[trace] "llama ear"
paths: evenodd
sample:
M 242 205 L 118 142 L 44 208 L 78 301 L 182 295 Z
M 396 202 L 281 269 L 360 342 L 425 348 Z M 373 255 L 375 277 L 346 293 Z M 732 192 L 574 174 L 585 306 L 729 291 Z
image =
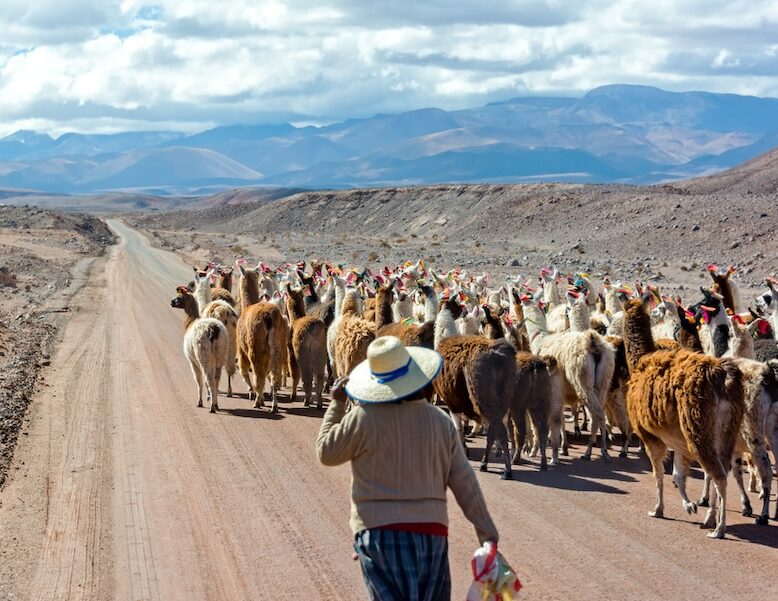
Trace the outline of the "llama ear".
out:
M 238 265 L 241 275 L 244 276 L 246 275 L 246 270 L 244 266 L 245 265 L 239 264 L 241 265 Z

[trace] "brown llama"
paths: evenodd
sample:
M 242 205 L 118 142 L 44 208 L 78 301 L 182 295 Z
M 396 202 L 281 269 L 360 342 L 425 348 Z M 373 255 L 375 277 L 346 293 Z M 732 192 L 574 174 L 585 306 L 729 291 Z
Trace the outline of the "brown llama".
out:
M 492 446 L 496 441 L 502 450 L 505 468 L 501 479 L 511 479 L 512 474 L 508 432 L 506 426 L 511 402 L 514 396 L 516 362 L 515 358 L 516 352 L 505 339 L 493 341 L 478 335 L 448 337 L 439 341 L 438 349 L 444 360 L 440 375 L 433 382 L 436 393 L 448 406 L 463 442 L 462 414 L 471 420 L 487 425 L 486 447 L 481 462 L 480 471 L 486 471 Z
M 546 453 L 549 435 L 551 439 L 552 453 L 551 465 L 559 464 L 558 457 L 563 421 L 563 379 L 555 358 L 550 356 L 543 357 L 534 355 L 529 351 L 529 344 L 514 324 L 503 315 L 503 322 L 495 322 L 490 309 L 485 306 L 486 322 L 485 333 L 489 333 L 493 337 L 499 338 L 500 328 L 504 329 L 506 338 L 516 351 L 516 382 L 513 402 L 511 407 L 513 450 L 513 465 L 518 464 L 527 440 L 527 416 L 532 424 L 533 442 L 529 453 L 533 458 L 540 451 L 541 460 L 540 471 L 547 471 L 547 458 Z
M 343 300 L 340 319 L 334 341 L 334 366 L 337 377 L 347 377 L 354 367 L 367 358 L 367 347 L 375 338 L 375 323 L 366 320 L 361 316 L 359 290 L 351 289 L 346 292 Z
M 272 394 L 272 413 L 278 412 L 276 392 L 278 382 L 274 372 L 279 371 L 277 351 L 279 343 L 283 344 L 285 356 L 287 342 L 285 333 L 286 329 L 285 322 L 277 306 L 271 303 L 259 302 L 258 273 L 256 269 L 247 269 L 240 265 L 240 289 L 241 311 L 237 325 L 238 355 L 238 367 L 249 389 L 249 398 L 255 400 L 254 407 L 259 408 L 263 406 L 265 382 L 270 372 L 273 377 Z
M 287 309 L 290 321 L 291 332 L 289 338 L 289 370 L 292 376 L 291 400 L 296 401 L 298 383 L 302 380 L 305 397 L 304 406 L 310 406 L 313 388 L 315 382 L 317 409 L 322 409 L 322 391 L 325 381 L 325 372 L 327 361 L 326 336 L 326 327 L 323 321 L 314 317 L 306 316 L 305 302 L 302 291 L 288 288 Z
M 630 420 L 651 461 L 657 489 L 657 505 L 649 515 L 661 518 L 664 514 L 663 463 L 669 447 L 673 449 L 673 479 L 680 493 L 685 511 L 690 514 L 697 512 L 697 505 L 690 500 L 686 492 L 686 480 L 692 460 L 697 461 L 710 476 L 717 491 L 702 527 L 715 527 L 708 537 L 724 538 L 726 527 L 726 491 L 727 477 L 744 410 L 744 393 L 741 373 L 734 361 L 716 359 L 683 349 L 657 351 L 651 334 L 650 319 L 646 297 L 627 301 L 624 308 L 623 335 L 630 376 L 627 404 Z
M 437 316 L 438 308 L 437 297 L 432 287 L 424 285 L 421 289 L 425 297 L 425 321 L 421 323 L 392 323 L 385 320 L 392 318 L 391 297 L 391 290 L 387 293 L 379 289 L 380 297 L 377 293 L 375 311 L 377 332 L 375 337 L 392 336 L 399 337 L 405 346 L 421 346 L 430 349 L 434 348 L 435 323 Z
M 217 287 L 212 289 L 212 296 L 213 300 L 219 300 L 223 301 L 227 303 L 234 309 L 239 310 L 238 303 L 237 301 L 230 291 L 217 285 Z

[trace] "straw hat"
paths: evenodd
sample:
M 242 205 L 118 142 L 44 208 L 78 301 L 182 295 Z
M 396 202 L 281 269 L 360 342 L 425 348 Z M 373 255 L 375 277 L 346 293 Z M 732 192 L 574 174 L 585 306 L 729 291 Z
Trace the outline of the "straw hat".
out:
M 385 336 L 377 339 L 368 346 L 367 359 L 355 367 L 350 374 L 345 391 L 350 398 L 360 404 L 385 403 L 408 397 L 422 390 L 438 375 L 443 363 L 441 355 L 435 351 L 420 347 L 405 347 L 399 338 L 392 336 Z

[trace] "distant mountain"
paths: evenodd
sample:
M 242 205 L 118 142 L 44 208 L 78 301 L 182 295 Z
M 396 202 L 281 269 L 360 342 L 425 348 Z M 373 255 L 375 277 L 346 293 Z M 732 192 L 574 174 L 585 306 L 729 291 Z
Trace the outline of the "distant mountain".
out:
M 480 107 L 448 112 L 434 108 L 349 120 L 321 127 L 274 124 L 221 126 L 192 135 L 170 132 L 134 132 L 105 135 L 66 134 L 58 138 L 23 130 L 0 140 L 0 187 L 60 192 L 83 192 L 114 190 L 176 194 L 199 194 L 239 186 L 269 185 L 319 187 L 388 186 L 407 183 L 545 181 L 652 183 L 713 173 L 734 166 L 778 145 L 778 99 L 698 92 L 675 93 L 645 86 L 613 85 L 593 89 L 581 98 L 521 97 Z

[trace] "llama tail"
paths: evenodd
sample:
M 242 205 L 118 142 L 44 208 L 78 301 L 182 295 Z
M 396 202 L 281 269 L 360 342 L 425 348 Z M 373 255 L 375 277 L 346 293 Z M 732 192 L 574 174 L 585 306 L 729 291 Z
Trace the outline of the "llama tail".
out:
M 208 338 L 211 343 L 215 342 L 219 337 L 221 329 L 217 324 L 212 323 L 207 326 L 206 331 Z
M 267 337 L 268 347 L 271 353 L 271 358 L 274 354 L 273 352 L 274 346 L 274 336 L 275 332 L 274 327 L 274 320 L 272 314 L 269 313 L 264 316 L 264 321 L 267 333 Z

